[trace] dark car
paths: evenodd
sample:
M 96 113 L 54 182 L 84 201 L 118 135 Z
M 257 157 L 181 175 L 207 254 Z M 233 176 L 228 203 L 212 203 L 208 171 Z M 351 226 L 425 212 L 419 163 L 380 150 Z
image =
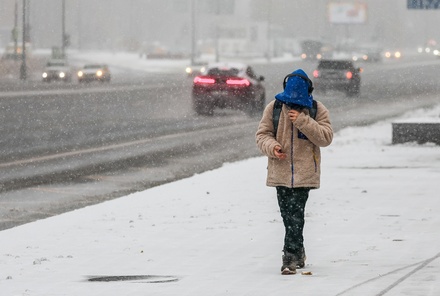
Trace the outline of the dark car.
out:
M 318 91 L 325 92 L 328 90 L 344 91 L 348 96 L 359 96 L 360 94 L 361 79 L 360 74 L 362 72 L 362 68 L 356 67 L 351 60 L 321 60 L 318 65 L 317 69 L 313 72 L 315 89 Z
M 88 82 L 97 81 L 106 82 L 110 82 L 111 78 L 111 74 L 108 66 L 104 64 L 87 64 L 80 70 L 79 70 L 77 74 L 79 83 L 80 82 Z
M 216 63 L 208 65 L 202 74 L 194 78 L 192 94 L 194 111 L 199 114 L 212 115 L 215 108 L 223 108 L 242 110 L 247 111 L 251 116 L 263 112 L 265 105 L 265 88 L 262 83 L 265 77 L 256 75 L 252 67 L 248 65 L 240 63 Z
M 304 60 L 318 60 L 322 58 L 322 49 L 324 45 L 322 42 L 314 40 L 306 40 L 301 43 L 301 58 Z
M 51 60 L 49 61 L 48 61 L 42 74 L 42 78 L 43 82 L 60 81 L 68 82 L 71 81 L 71 77 L 72 75 L 71 70 L 68 64 L 65 60 Z

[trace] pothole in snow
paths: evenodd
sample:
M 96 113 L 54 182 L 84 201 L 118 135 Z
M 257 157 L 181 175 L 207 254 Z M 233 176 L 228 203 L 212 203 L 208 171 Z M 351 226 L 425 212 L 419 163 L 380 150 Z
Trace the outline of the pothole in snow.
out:
M 175 276 L 150 275 L 115 275 L 113 276 L 89 276 L 87 280 L 87 281 L 92 282 L 108 282 L 127 281 L 147 283 L 161 283 L 174 282 L 180 280 Z

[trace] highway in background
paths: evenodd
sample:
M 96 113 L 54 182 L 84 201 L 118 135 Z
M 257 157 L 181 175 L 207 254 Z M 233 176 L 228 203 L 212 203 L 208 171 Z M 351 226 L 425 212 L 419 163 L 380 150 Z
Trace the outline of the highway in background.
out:
M 238 111 L 218 110 L 213 117 L 197 116 L 191 109 L 191 79 L 182 74 L 144 74 L 119 71 L 112 83 L 83 85 L 59 83 L 48 85 L 36 80 L 25 84 L 0 81 L 1 92 L 0 97 L 0 205 L 0 229 L 4 229 L 85 206 L 111 199 L 218 167 L 224 163 L 259 156 L 254 137 L 259 119 Z M 315 93 L 315 99 L 321 100 L 330 110 L 335 131 L 350 125 L 364 125 L 417 108 L 428 107 L 440 102 L 437 96 L 440 90 L 437 80 L 440 70 L 440 60 L 414 60 L 361 64 L 364 70 L 360 98 L 348 98 L 343 93 L 333 92 L 323 94 Z M 266 78 L 267 102 L 282 89 L 282 78 L 297 68 L 303 68 L 310 76 L 316 64 L 299 61 L 273 64 L 255 64 L 255 70 Z

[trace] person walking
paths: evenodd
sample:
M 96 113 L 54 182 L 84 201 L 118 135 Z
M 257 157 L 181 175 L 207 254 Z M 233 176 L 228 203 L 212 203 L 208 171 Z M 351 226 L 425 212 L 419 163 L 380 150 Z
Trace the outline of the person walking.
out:
M 313 100 L 313 83 L 302 69 L 298 69 L 285 77 L 283 81 L 284 90 L 275 96 L 275 100 L 269 102 L 265 108 L 256 133 L 256 143 L 261 152 L 268 157 L 267 176 L 266 185 L 276 188 L 278 202 L 285 229 L 281 274 L 295 274 L 297 268 L 304 268 L 306 258 L 303 235 L 305 206 L 309 196 L 309 190 L 320 188 L 321 160 L 320 147 L 325 147 L 331 144 L 333 137 L 333 133 L 328 110 L 323 103 Z

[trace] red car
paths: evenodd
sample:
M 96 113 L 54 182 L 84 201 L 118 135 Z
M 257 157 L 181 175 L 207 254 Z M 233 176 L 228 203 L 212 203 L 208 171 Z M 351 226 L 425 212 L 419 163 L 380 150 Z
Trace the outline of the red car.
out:
M 208 65 L 202 74 L 194 78 L 192 96 L 194 109 L 197 114 L 212 115 L 215 108 L 223 108 L 242 110 L 252 115 L 260 114 L 264 109 L 265 105 L 265 89 L 262 83 L 264 76 L 257 76 L 251 66 L 240 63 L 216 63 Z

